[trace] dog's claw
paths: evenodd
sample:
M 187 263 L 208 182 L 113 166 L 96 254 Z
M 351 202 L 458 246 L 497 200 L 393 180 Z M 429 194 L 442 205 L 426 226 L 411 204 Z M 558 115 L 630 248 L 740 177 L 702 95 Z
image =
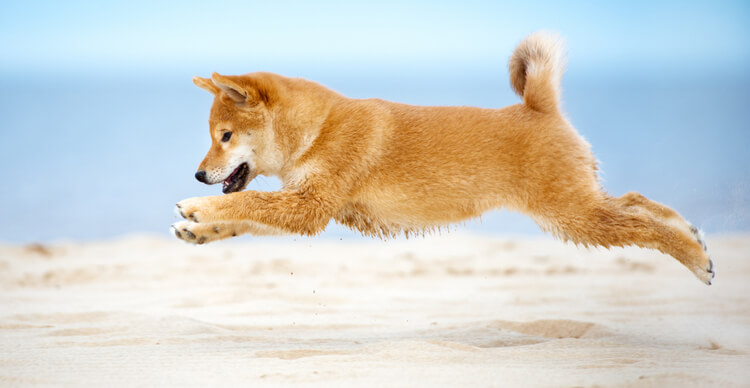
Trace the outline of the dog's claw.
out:
M 701 230 L 694 225 L 690 224 L 690 230 L 693 235 L 704 251 L 707 252 L 707 244 L 705 243 L 704 236 Z
M 196 235 L 194 233 L 189 230 L 185 228 L 183 228 L 183 230 L 186 234 L 189 239 L 195 239 L 196 237 Z
M 175 214 L 180 217 L 182 218 L 186 218 L 184 213 L 182 210 L 181 206 L 178 204 L 176 204 L 174 210 Z

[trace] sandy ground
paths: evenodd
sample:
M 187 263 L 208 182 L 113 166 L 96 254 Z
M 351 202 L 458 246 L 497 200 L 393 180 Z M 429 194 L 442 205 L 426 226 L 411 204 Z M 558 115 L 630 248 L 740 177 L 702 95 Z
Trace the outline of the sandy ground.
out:
M 370 386 L 750 386 L 750 236 L 708 238 L 718 273 L 713 286 L 704 286 L 673 259 L 645 249 L 589 250 L 546 239 L 530 240 L 453 235 L 384 242 L 256 239 L 248 237 L 232 242 L 196 247 L 165 239 L 136 237 L 96 243 L 18 246 L 0 245 L 0 385 L 130 385 Z

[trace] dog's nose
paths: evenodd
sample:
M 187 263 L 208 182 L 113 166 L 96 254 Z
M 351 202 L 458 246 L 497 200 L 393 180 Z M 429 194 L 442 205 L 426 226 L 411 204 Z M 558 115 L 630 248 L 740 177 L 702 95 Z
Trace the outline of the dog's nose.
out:
M 197 172 L 196 171 L 195 177 L 198 181 L 204 183 L 208 183 L 206 179 L 206 172 L 202 170 Z

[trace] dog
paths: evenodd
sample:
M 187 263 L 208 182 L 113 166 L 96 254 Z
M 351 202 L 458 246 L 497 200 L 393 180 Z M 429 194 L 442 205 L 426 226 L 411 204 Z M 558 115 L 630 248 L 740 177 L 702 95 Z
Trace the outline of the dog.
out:
M 632 191 L 618 198 L 604 193 L 597 176 L 597 163 L 586 140 L 579 135 L 560 110 L 560 84 L 564 66 L 563 43 L 555 34 L 537 31 L 520 42 L 508 60 L 511 86 L 524 102 L 500 109 L 413 106 L 376 99 L 350 99 L 314 82 L 262 72 L 233 76 L 214 74 L 209 78 L 193 77 L 193 83 L 215 95 L 209 118 L 212 145 L 194 177 L 205 184 L 223 183 L 223 195 L 184 199 L 175 206 L 182 219 L 170 228 L 178 238 L 191 243 L 201 244 L 249 233 L 256 235 L 283 234 L 315 235 L 323 231 L 331 219 L 362 234 L 382 238 L 423 233 L 503 207 L 526 214 L 543 229 L 562 239 L 586 246 L 617 247 L 634 245 L 658 250 L 675 258 L 709 286 L 715 274 L 701 232 L 670 208 Z M 256 175 L 278 176 L 284 186 L 277 192 L 242 191 Z

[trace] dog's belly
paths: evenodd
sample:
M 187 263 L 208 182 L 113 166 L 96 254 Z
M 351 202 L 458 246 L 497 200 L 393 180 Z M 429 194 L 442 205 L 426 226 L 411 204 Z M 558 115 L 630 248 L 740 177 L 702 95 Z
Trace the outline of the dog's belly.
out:
M 366 235 L 381 237 L 393 237 L 402 233 L 407 234 L 418 234 L 453 223 L 479 216 L 485 210 L 494 206 L 488 201 L 484 204 L 463 201 L 459 202 L 449 202 L 425 200 L 414 198 L 399 198 L 395 196 L 383 195 L 367 201 L 354 201 L 344 206 L 334 218 L 338 223 L 359 231 Z
M 430 227 L 426 225 L 419 225 L 400 214 L 392 209 L 386 209 L 372 206 L 359 202 L 353 202 L 343 207 L 334 218 L 340 224 L 359 231 L 365 235 L 377 237 L 394 237 L 402 233 L 415 233 Z

